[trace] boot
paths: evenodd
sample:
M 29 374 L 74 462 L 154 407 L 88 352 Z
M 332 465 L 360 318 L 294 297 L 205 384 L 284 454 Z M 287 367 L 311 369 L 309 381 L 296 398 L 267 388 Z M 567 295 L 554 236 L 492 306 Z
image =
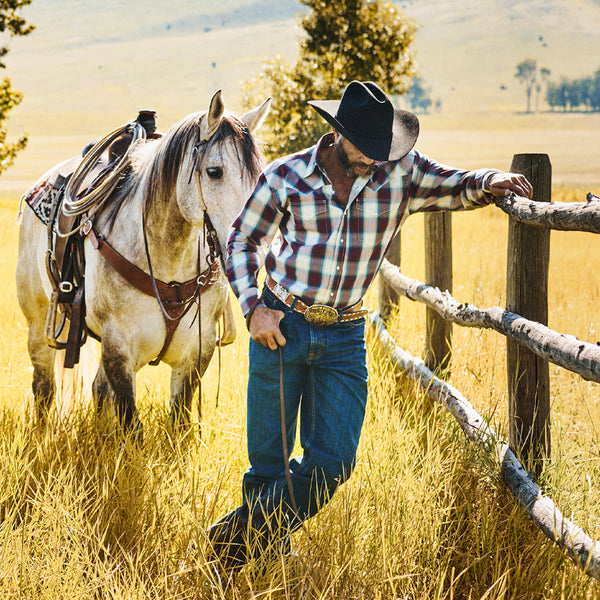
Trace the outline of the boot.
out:
M 244 565 L 253 560 L 260 560 L 264 564 L 270 563 L 281 552 L 288 554 L 291 548 L 291 541 L 289 529 L 280 526 L 275 518 L 266 519 L 261 506 L 257 505 L 250 511 L 247 504 L 229 513 L 211 526 L 207 534 L 210 542 L 209 559 L 217 562 L 221 570 L 226 573 L 234 573 L 240 570 Z
M 207 533 L 210 544 L 209 553 L 209 560 L 216 561 L 219 568 L 226 573 L 237 572 L 247 563 L 248 533 L 248 524 L 241 521 L 237 516 L 237 511 L 233 511 L 219 520 L 210 527 Z

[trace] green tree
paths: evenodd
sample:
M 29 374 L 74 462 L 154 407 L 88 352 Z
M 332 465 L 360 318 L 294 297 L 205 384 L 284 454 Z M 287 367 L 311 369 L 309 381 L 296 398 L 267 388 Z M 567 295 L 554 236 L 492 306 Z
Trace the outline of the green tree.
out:
M 15 143 L 6 143 L 7 134 L 6 123 L 10 111 L 22 101 L 22 95 L 19 91 L 13 90 L 9 78 L 5 77 L 0 83 L 0 174 L 13 164 L 17 153 L 27 145 L 27 135 L 22 135 Z M 35 28 L 17 14 L 22 7 L 31 4 L 32 0 L 0 0 L 0 33 L 11 36 L 22 36 L 28 34 Z M 5 45 L 0 48 L 0 68 L 6 68 L 3 60 L 10 49 Z
M 271 158 L 299 150 L 312 144 L 330 127 L 306 103 L 312 99 L 338 99 L 346 85 L 355 79 L 374 81 L 392 96 L 402 94 L 408 90 L 415 71 L 414 56 L 410 47 L 418 27 L 398 6 L 384 0 L 301 0 L 311 11 L 300 20 L 305 35 L 300 45 L 296 64 L 292 65 L 280 57 L 268 61 L 259 75 L 244 85 L 244 106 L 253 106 L 257 95 L 270 94 L 274 99 L 267 123 L 268 128 L 265 137 L 265 152 Z

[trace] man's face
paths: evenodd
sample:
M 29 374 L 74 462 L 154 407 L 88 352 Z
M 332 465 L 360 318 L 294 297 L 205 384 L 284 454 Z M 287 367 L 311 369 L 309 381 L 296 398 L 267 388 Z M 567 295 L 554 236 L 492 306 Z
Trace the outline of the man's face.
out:
M 334 133 L 334 148 L 338 159 L 349 177 L 369 176 L 373 174 L 377 167 L 378 163 L 366 156 L 351 143 L 335 130 Z

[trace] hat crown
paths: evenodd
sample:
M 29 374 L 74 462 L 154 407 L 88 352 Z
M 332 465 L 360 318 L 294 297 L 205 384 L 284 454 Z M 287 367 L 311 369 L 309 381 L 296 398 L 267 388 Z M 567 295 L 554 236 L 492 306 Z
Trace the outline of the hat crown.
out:
M 308 103 L 345 138 L 366 156 L 372 159 L 381 161 L 398 160 L 404 156 L 413 148 L 419 134 L 419 122 L 415 114 L 394 107 L 385 93 L 373 82 L 352 81 L 345 90 L 341 100 L 312 100 Z
M 336 116 L 337 120 L 348 130 L 362 136 L 375 139 L 391 139 L 394 117 L 394 108 L 385 93 L 374 83 L 354 81 L 347 86 L 342 98 Z

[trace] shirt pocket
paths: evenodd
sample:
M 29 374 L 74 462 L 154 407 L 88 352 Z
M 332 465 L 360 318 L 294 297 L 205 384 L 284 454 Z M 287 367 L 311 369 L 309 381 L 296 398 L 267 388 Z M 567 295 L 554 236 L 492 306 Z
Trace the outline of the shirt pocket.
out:
M 392 202 L 391 198 L 386 194 L 378 198 L 372 198 L 366 197 L 361 199 L 356 204 L 355 210 L 362 223 L 362 227 L 364 231 L 383 231 L 391 227 L 396 227 L 398 211 L 399 208 L 398 203 Z
M 325 198 L 320 198 L 308 195 L 297 194 L 293 194 L 288 197 L 289 202 L 288 207 L 293 222 L 293 226 L 298 233 L 316 232 L 320 234 L 328 234 L 330 229 L 328 203 Z

